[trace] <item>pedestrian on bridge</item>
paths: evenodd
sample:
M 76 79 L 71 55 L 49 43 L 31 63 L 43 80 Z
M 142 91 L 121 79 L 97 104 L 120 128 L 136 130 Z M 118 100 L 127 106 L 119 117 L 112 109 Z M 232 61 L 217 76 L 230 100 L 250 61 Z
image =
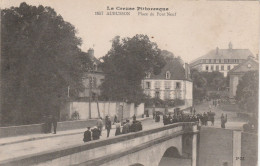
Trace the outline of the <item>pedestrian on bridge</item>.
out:
M 133 117 L 133 121 L 136 121 L 136 115 L 134 113 Z
M 117 123 L 118 119 L 116 115 L 115 115 L 114 119 L 114 123 Z
M 100 131 L 100 137 L 102 134 L 103 124 L 102 117 L 100 117 L 97 121 L 97 126 Z
M 130 132 L 130 125 L 129 120 L 126 120 L 126 121 L 123 126 L 122 133 L 122 134 L 126 134 Z
M 122 134 L 121 133 L 121 125 L 120 121 L 118 121 L 115 123 L 116 129 L 115 136 Z
M 225 128 L 225 124 L 227 121 L 227 116 L 226 114 L 226 119 L 223 114 L 222 112 L 221 119 L 221 128 Z
M 111 121 L 109 116 L 106 121 L 105 128 L 106 126 L 107 133 L 107 137 L 109 137 L 110 131 L 112 126 Z
M 87 127 L 88 130 L 84 132 L 84 136 L 83 140 L 84 142 L 88 142 L 91 141 L 91 134 L 90 127 Z
M 92 136 L 93 140 L 98 140 L 100 137 L 100 131 L 97 127 L 93 127 L 95 128 L 91 130 L 92 132 Z

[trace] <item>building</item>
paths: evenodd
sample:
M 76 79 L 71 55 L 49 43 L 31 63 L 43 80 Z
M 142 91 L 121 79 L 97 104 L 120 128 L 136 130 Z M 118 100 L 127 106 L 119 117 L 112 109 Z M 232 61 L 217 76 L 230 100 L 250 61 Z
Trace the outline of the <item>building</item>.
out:
M 190 78 L 189 66 L 185 63 L 185 70 L 184 68 L 179 62 L 175 61 L 168 61 L 166 65 L 162 68 L 161 73 L 157 75 L 155 75 L 152 73 L 147 73 L 146 77 L 142 82 L 142 86 L 144 90 L 144 93 L 152 98 L 159 98 L 163 100 L 174 99 L 180 99 L 185 101 L 185 105 L 190 106 L 192 106 L 192 90 L 193 86 L 192 82 Z
M 239 83 L 239 79 L 240 81 L 241 79 L 246 72 L 251 71 L 259 70 L 259 64 L 256 60 L 251 57 L 247 57 L 249 58 L 244 62 L 238 65 L 228 72 L 230 78 L 229 83 L 229 96 L 230 98 L 234 98 L 236 95 L 237 87 Z
M 190 63 L 190 67 L 196 69 L 201 72 L 207 72 L 218 71 L 224 74 L 225 78 L 227 75 L 227 73 L 239 64 L 245 62 L 248 56 L 253 56 L 253 55 L 249 49 L 234 49 L 232 45 L 232 43 L 229 43 L 228 49 L 220 49 L 217 47 L 216 49 L 209 52 L 205 55 L 194 60 Z
M 96 57 L 95 59 L 94 53 L 94 49 L 90 48 L 88 51 L 86 56 L 89 56 L 91 59 L 93 63 L 93 66 L 91 71 L 84 74 L 83 79 L 82 77 L 84 87 L 84 91 L 82 92 L 80 92 L 79 97 L 82 98 L 89 98 L 89 97 L 91 93 L 89 92 L 92 92 L 92 96 L 93 98 L 100 95 L 101 91 L 100 92 L 100 87 L 105 78 L 104 74 L 99 65 L 101 63 Z

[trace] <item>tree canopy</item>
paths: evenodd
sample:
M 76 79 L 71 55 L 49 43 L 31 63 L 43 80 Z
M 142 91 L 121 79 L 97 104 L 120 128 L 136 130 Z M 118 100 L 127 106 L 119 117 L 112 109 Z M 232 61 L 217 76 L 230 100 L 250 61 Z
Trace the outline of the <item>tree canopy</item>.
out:
M 259 72 L 257 71 L 250 71 L 246 73 L 245 74 L 239 82 L 236 93 L 236 99 L 238 104 L 241 109 L 250 113 L 256 113 L 257 115 L 258 109 L 258 95 L 259 77 Z
M 82 75 L 85 67 L 81 60 L 90 61 L 84 57 L 79 48 L 81 44 L 81 39 L 75 36 L 76 31 L 74 26 L 67 22 L 50 7 L 38 6 L 31 6 L 25 3 L 21 3 L 19 7 L 12 7 L 1 11 L 2 27 L 2 41 L 1 45 L 2 49 L 1 76 L 2 80 L 1 85 L 2 96 L 1 97 L 2 122 L 7 123 L 17 124 L 38 123 L 43 115 L 51 114 L 58 111 L 61 104 L 66 100 L 68 91 L 68 85 L 70 88 L 70 96 L 77 96 L 77 94 L 82 88 Z
M 202 72 L 198 72 L 196 69 L 192 69 L 191 72 L 191 78 L 193 81 L 193 99 L 198 100 L 200 101 L 204 99 L 204 98 L 207 94 L 207 79 L 200 73 Z
M 137 35 L 131 38 L 125 38 L 121 39 L 118 35 L 112 41 L 112 47 L 108 53 L 102 58 L 103 62 L 101 66 L 106 75 L 106 76 L 101 88 L 102 96 L 108 100 L 115 100 L 132 102 L 138 105 L 144 97 L 143 91 L 141 85 L 141 81 L 145 76 L 147 72 L 152 72 L 156 74 L 160 73 L 161 69 L 165 64 L 164 58 L 161 55 L 161 51 L 158 47 L 157 44 L 150 41 L 148 36 L 144 35 Z

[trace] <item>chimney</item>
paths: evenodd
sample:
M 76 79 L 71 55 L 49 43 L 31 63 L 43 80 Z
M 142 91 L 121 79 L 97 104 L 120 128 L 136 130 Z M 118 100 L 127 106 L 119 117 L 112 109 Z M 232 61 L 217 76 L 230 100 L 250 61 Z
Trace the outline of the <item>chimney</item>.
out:
M 184 64 L 185 72 L 185 79 L 190 79 L 190 68 L 188 64 L 186 63 Z
M 219 51 L 219 47 L 216 47 L 216 55 L 218 55 Z
M 90 58 L 94 58 L 94 49 L 92 48 L 91 47 L 88 51 L 88 53 L 90 57 Z
M 229 50 L 232 50 L 232 44 L 233 43 L 229 42 Z

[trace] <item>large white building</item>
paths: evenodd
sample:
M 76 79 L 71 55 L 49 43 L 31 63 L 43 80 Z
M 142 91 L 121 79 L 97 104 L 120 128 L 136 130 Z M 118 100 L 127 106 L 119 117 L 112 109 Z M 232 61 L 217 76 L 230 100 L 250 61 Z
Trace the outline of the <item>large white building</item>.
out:
M 93 66 L 91 71 L 85 73 L 82 79 L 84 87 L 84 91 L 79 93 L 79 97 L 82 98 L 89 98 L 89 96 L 95 97 L 100 95 L 101 94 L 100 87 L 103 82 L 105 77 L 104 73 L 99 66 L 100 62 L 99 60 L 95 58 L 94 53 L 94 49 L 90 48 L 86 56 L 88 55 L 92 61 L 93 62 Z
M 185 64 L 185 70 L 184 68 L 181 64 L 175 61 L 169 61 L 164 67 L 161 71 L 161 73 L 157 75 L 155 75 L 151 73 L 147 73 L 146 78 L 142 81 L 142 85 L 144 90 L 144 93 L 152 98 L 156 98 L 157 97 L 163 100 L 172 99 L 179 99 L 184 100 L 187 107 L 192 106 L 192 99 L 193 95 L 192 94 L 193 84 L 189 76 L 190 75 L 189 68 L 187 64 Z
M 211 51 L 205 55 L 194 60 L 190 63 L 190 67 L 196 69 L 201 72 L 202 71 L 207 72 L 218 71 L 224 74 L 225 78 L 226 77 L 229 71 L 239 64 L 243 63 L 247 60 L 248 56 L 253 56 L 253 55 L 249 49 L 234 49 L 232 45 L 232 43 L 229 43 L 228 49 L 219 49 L 218 47 L 214 50 Z

